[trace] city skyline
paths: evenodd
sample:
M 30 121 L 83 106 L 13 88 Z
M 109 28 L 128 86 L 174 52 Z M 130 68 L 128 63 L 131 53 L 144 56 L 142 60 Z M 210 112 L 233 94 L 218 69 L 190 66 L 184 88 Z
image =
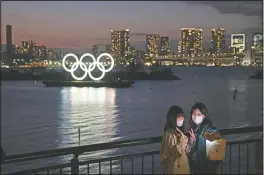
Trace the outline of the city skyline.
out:
M 13 43 L 16 44 L 23 40 L 34 40 L 41 45 L 43 44 L 49 47 L 82 48 L 92 48 L 93 45 L 100 44 L 107 44 L 111 43 L 111 29 L 116 30 L 120 30 L 128 28 L 130 31 L 131 45 L 136 47 L 141 44 L 144 48 L 146 43 L 146 35 L 151 34 L 158 34 L 162 36 L 169 36 L 171 40 L 179 40 L 181 35 L 181 28 L 192 27 L 204 29 L 203 34 L 204 40 L 211 40 L 210 32 L 211 28 L 226 28 L 227 36 L 233 33 L 252 33 L 262 31 L 261 18 L 259 14 L 262 14 L 262 6 L 257 5 L 262 1 L 256 2 L 243 1 L 225 2 L 104 2 L 99 2 L 6 2 L 3 3 L 1 34 L 5 36 L 5 25 L 10 23 L 13 27 Z M 161 13 L 153 13 L 153 10 L 146 10 L 144 5 L 148 5 L 148 8 L 155 9 L 155 8 L 166 9 L 167 14 Z M 73 9 L 78 9 L 78 13 L 69 13 L 69 6 Z M 59 6 L 68 12 L 64 12 L 56 8 Z M 117 12 L 113 9 L 118 8 L 122 9 Z M 3 37 L 1 43 L 5 43 L 5 37 Z M 85 12 L 83 6 L 87 5 L 87 8 Z M 206 18 L 204 10 L 209 14 Z M 182 8 L 189 9 L 186 13 Z M 220 10 L 225 5 L 225 11 Z M 90 22 L 82 24 L 83 20 Z M 134 9 L 134 13 L 128 13 L 132 10 Z M 53 15 L 54 19 L 48 18 Z M 104 7 L 103 11 L 98 9 Z M 103 14 L 99 16 L 98 11 Z M 236 5 L 240 5 L 238 10 Z M 87 10 L 92 6 L 92 10 Z M 104 11 L 108 15 L 103 15 Z M 92 19 L 91 14 L 95 14 Z M 73 25 L 75 30 L 71 30 Z M 76 21 L 77 16 L 80 20 Z M 27 10 L 32 9 L 30 13 Z M 195 14 L 195 18 L 191 17 Z M 46 12 L 49 8 L 49 13 Z M 44 9 L 39 10 L 40 7 Z M 183 15 L 177 15 L 178 13 Z M 63 30 L 59 28 L 61 26 Z

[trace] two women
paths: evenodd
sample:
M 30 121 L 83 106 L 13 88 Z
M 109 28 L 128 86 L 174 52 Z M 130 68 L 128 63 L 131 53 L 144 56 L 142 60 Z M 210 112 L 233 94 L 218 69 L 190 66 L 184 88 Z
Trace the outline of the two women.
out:
M 190 125 L 189 134 L 189 138 L 184 135 L 184 127 L 183 123 L 184 119 L 184 113 L 180 107 L 176 106 L 172 106 L 169 110 L 167 117 L 166 124 L 164 130 L 164 134 L 162 142 L 162 147 L 161 151 L 162 159 L 161 163 L 164 175 L 165 174 L 206 174 L 210 173 L 213 174 L 217 173 L 217 168 L 219 164 L 219 161 L 209 161 L 206 156 L 206 140 L 204 137 L 204 132 L 217 132 L 213 126 L 208 116 L 208 111 L 206 107 L 203 103 L 197 103 L 191 108 L 190 115 L 190 119 L 189 121 Z

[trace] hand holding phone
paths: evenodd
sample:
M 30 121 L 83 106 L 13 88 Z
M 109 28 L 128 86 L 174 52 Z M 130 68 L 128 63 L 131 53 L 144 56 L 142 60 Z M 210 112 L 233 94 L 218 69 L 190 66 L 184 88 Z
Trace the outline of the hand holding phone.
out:
M 204 132 L 204 138 L 207 140 L 212 141 L 210 142 L 217 140 L 221 138 L 220 133 L 221 132 Z

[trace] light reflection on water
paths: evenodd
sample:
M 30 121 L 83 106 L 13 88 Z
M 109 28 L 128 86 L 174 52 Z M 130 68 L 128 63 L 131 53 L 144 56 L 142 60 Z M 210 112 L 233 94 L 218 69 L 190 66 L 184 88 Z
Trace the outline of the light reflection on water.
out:
M 58 113 L 59 118 L 60 132 L 59 130 L 61 136 L 68 136 L 66 137 L 62 137 L 60 142 L 59 147 L 72 146 L 76 146 L 78 143 L 78 128 L 80 128 L 80 139 L 81 145 L 85 145 L 104 141 L 112 141 L 119 138 L 115 138 L 117 126 L 116 117 L 118 112 L 116 108 L 115 101 L 115 89 L 105 88 L 77 88 L 74 87 L 70 88 L 65 88 L 61 89 L 61 106 Z M 74 137 L 70 136 L 74 133 Z
M 61 106 L 58 114 L 60 119 L 60 141 L 58 147 L 65 147 L 66 144 L 68 147 L 77 146 L 79 142 L 79 137 L 78 130 L 80 127 L 80 145 L 87 145 L 95 143 L 110 142 L 121 138 L 116 136 L 117 123 L 116 118 L 118 112 L 116 108 L 115 101 L 116 90 L 111 88 L 80 88 L 72 87 L 70 88 L 62 88 L 60 92 L 61 96 Z M 106 156 L 114 154 L 115 150 L 106 150 L 104 151 L 89 153 L 89 159 L 96 158 L 99 156 Z M 72 156 L 62 158 L 60 162 L 66 162 L 70 160 Z M 87 158 L 81 157 L 80 160 L 87 160 Z

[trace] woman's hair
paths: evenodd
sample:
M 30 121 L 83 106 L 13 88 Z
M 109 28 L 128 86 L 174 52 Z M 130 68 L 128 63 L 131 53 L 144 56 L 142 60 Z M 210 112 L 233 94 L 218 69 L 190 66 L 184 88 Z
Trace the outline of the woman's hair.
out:
M 180 114 L 184 114 L 183 110 L 178 106 L 171 106 L 167 114 L 166 119 L 166 123 L 164 129 L 165 132 L 168 129 L 176 130 L 177 125 L 176 124 L 177 116 Z M 184 130 L 184 124 L 182 127 L 177 127 L 183 132 Z
M 192 129 L 193 127 L 193 129 L 197 127 L 197 125 L 193 122 L 192 117 L 192 113 L 193 113 L 195 109 L 197 109 L 205 116 L 204 121 L 211 123 L 211 122 L 208 116 L 208 110 L 205 104 L 200 102 L 196 102 L 198 103 L 195 103 L 192 107 L 190 111 L 190 120 L 189 122 Z

